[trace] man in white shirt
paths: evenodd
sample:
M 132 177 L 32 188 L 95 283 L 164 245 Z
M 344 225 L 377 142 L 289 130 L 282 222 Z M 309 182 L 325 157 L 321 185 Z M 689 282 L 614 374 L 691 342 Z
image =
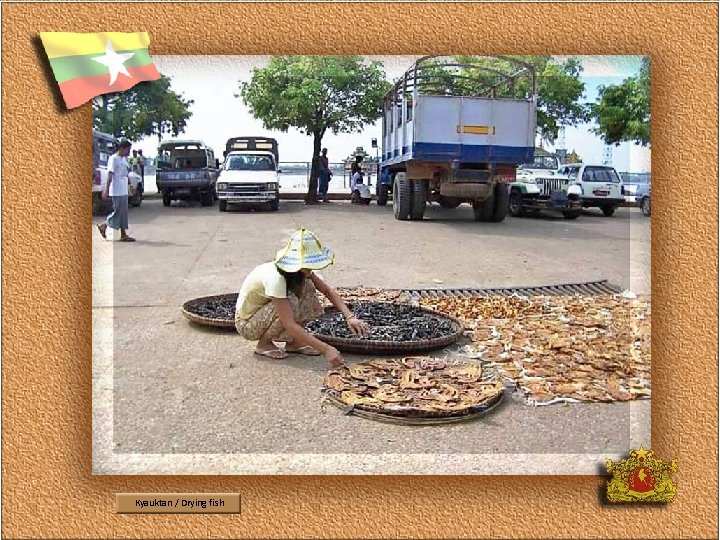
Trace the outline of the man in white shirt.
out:
M 117 152 L 110 157 L 107 164 L 108 180 L 103 192 L 103 199 L 111 198 L 113 203 L 113 211 L 107 218 L 106 223 L 98 224 L 98 228 L 101 234 L 105 239 L 107 228 L 120 229 L 121 233 L 120 241 L 134 243 L 135 239 L 127 235 L 126 230 L 128 226 L 128 197 L 129 165 L 127 157 L 130 153 L 131 143 L 123 139 L 119 144 Z

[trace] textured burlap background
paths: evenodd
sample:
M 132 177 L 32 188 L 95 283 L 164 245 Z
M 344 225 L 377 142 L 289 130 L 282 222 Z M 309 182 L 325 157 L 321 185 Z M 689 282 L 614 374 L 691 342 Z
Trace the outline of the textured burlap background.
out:
M 711 537 L 717 529 L 717 85 L 717 6 L 712 4 L 305 4 L 41 4 L 3 4 L 2 31 L 3 371 L 3 536 L 8 538 L 165 537 L 582 537 Z M 609 507 L 600 505 L 602 477 L 235 477 L 91 477 L 91 206 L 88 173 L 91 157 L 90 104 L 71 113 L 61 112 L 44 55 L 34 41 L 39 31 L 150 31 L 152 54 L 364 53 L 368 54 L 477 53 L 643 54 L 652 56 L 654 213 L 653 218 L 653 448 L 660 458 L 679 457 L 678 500 L 666 507 Z M 114 514 L 116 492 L 202 492 L 241 492 L 244 513 L 224 516 L 139 516 Z

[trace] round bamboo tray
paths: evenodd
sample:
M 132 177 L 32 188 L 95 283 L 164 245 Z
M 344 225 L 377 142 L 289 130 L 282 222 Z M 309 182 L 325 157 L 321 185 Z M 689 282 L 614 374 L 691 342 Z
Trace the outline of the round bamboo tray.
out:
M 235 329 L 235 324 L 234 317 L 231 319 L 216 318 L 200 315 L 196 313 L 196 308 L 200 305 L 215 301 L 229 301 L 233 303 L 237 301 L 238 293 L 230 293 L 228 294 L 216 295 L 197 298 L 188 301 L 183 304 L 182 309 L 183 315 L 191 321 L 195 323 L 207 326 L 230 329 Z
M 452 333 L 436 338 L 424 340 L 402 341 L 393 341 L 373 340 L 358 338 L 344 338 L 315 333 L 315 337 L 343 352 L 362 354 L 389 355 L 424 352 L 441 349 L 458 341 L 464 335 L 464 325 L 457 319 L 449 315 L 421 307 L 411 306 L 415 309 L 435 318 L 450 321 L 453 327 Z M 326 314 L 336 313 L 337 309 L 330 307 L 325 310 Z M 385 304 L 384 302 L 371 302 Z M 352 304 L 348 305 L 352 310 Z
M 323 402 L 329 402 L 342 410 L 345 415 L 351 414 L 373 420 L 399 424 L 422 425 L 444 424 L 471 420 L 488 413 L 501 404 L 505 389 L 499 374 L 495 369 L 484 367 L 482 373 L 469 380 L 453 379 L 453 373 L 472 365 L 465 363 L 449 363 L 439 370 L 432 369 L 425 371 L 414 368 L 394 367 L 372 371 L 368 374 L 355 377 L 352 373 L 353 368 L 375 366 L 379 364 L 398 364 L 397 360 L 383 361 L 379 359 L 360 363 L 346 370 L 331 370 L 325 378 L 322 390 Z M 434 404 L 452 402 L 456 403 L 454 410 L 447 410 L 431 405 L 433 399 L 427 390 L 412 390 L 412 386 L 405 386 L 401 380 L 412 375 L 418 382 L 423 381 L 423 388 L 431 388 L 430 392 L 451 388 L 455 396 L 442 398 Z M 389 388 L 405 393 L 402 400 L 382 399 L 377 392 Z M 483 400 L 467 398 L 479 390 L 488 394 Z M 355 399 L 376 399 L 375 403 L 357 403 Z M 375 391 L 370 386 L 370 380 L 376 380 Z

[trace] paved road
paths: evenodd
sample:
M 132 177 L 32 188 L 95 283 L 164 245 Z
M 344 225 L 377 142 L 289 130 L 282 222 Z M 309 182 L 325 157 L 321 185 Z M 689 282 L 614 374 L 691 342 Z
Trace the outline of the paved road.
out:
M 650 401 L 627 404 L 578 404 L 531 408 L 512 397 L 484 420 L 447 427 L 415 429 L 342 416 L 336 409 L 320 411 L 319 388 L 325 368 L 324 360 L 294 357 L 281 361 L 259 361 L 252 356 L 252 346 L 234 334 L 192 327 L 181 315 L 178 307 L 189 298 L 236 291 L 246 273 L 259 263 L 269 260 L 294 230 L 302 226 L 311 229 L 336 253 L 336 265 L 322 272 L 326 279 L 338 286 L 425 287 L 531 286 L 604 279 L 642 294 L 649 294 L 649 221 L 635 209 L 621 208 L 612 219 L 592 209 L 573 222 L 554 217 L 520 219 L 511 217 L 501 224 L 475 223 L 468 205 L 452 211 L 430 207 L 423 222 L 394 221 L 391 208 L 361 207 L 339 202 L 310 207 L 284 200 L 279 212 L 218 212 L 217 208 L 180 205 L 164 208 L 160 201 L 148 201 L 130 212 L 131 233 L 139 240 L 134 244 L 110 244 L 94 233 L 94 264 L 113 255 L 113 295 L 110 300 L 95 296 L 94 315 L 113 314 L 114 446 L 118 453 L 394 453 L 621 454 L 639 442 L 649 443 Z

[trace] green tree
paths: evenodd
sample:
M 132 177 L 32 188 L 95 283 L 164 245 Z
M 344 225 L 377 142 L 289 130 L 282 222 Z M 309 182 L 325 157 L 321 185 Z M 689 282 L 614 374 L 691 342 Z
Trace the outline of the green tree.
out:
M 597 101 L 591 107 L 591 114 L 599 126 L 592 131 L 598 135 L 608 144 L 618 145 L 622 142 L 632 142 L 646 147 L 650 144 L 650 66 L 648 58 L 644 58 L 641 67 L 639 75 L 625 79 L 621 84 L 600 87 Z
M 424 70 L 427 77 L 419 85 L 421 91 L 437 93 L 444 95 L 494 95 L 498 97 L 511 97 L 520 99 L 529 97 L 532 91 L 530 78 L 524 76 L 507 79 L 504 84 L 500 84 L 505 75 L 517 73 L 518 65 L 504 58 L 513 59 L 530 65 L 535 68 L 538 100 L 537 105 L 537 128 L 541 141 L 552 143 L 556 140 L 560 127 L 575 126 L 587 120 L 588 116 L 587 108 L 581 101 L 584 96 L 585 86 L 580 79 L 582 67 L 578 59 L 572 57 L 559 64 L 550 56 L 519 56 L 489 57 L 461 56 L 455 57 L 460 66 L 447 68 L 439 67 Z
M 171 89 L 171 79 L 162 75 L 161 79 L 141 83 L 122 93 L 105 94 L 93 101 L 93 127 L 107 133 L 132 140 L 137 140 L 145 136 L 157 135 L 160 142 L 165 133 L 176 137 L 185 130 L 188 121 L 192 114 L 189 110 L 194 101 L 185 99 Z
M 333 134 L 358 132 L 382 116 L 382 96 L 390 89 L 380 62 L 364 63 L 361 56 L 275 56 L 265 68 L 254 68 L 250 82 L 240 82 L 240 93 L 235 96 L 242 99 L 254 116 L 262 121 L 265 128 L 286 132 L 291 126 L 313 138 L 312 163 L 306 203 L 317 202 L 318 160 L 324 135 L 330 130 Z

